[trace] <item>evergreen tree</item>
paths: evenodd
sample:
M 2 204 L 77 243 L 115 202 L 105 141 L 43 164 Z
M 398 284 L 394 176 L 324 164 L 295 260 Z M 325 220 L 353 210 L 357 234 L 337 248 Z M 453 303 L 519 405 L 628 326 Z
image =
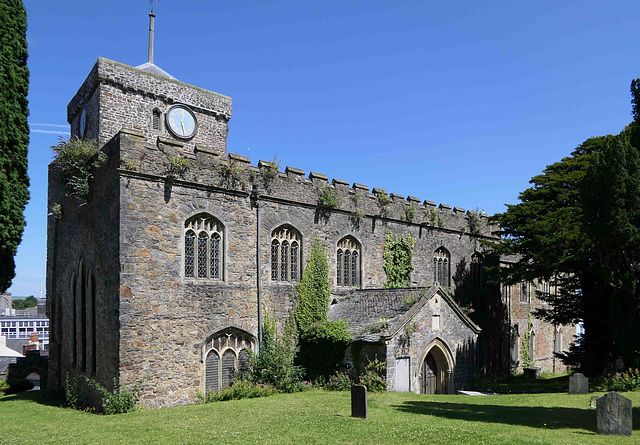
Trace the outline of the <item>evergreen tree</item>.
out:
M 588 236 L 592 243 L 592 259 L 600 281 L 605 286 L 611 332 L 611 336 L 615 344 L 615 351 L 622 356 L 627 365 L 637 366 L 640 353 L 640 288 L 638 284 L 640 280 L 640 157 L 637 149 L 630 145 L 627 136 L 623 133 L 616 137 L 608 138 L 603 151 L 594 155 L 582 186 L 585 228 Z
M 27 174 L 27 154 L 29 138 L 27 97 L 29 73 L 27 66 L 26 13 L 23 3 L 18 0 L 1 0 L 0 5 L 0 292 L 5 291 L 10 285 L 15 273 L 14 257 L 21 239 L 25 223 L 23 212 L 29 197 L 28 188 L 29 182 Z

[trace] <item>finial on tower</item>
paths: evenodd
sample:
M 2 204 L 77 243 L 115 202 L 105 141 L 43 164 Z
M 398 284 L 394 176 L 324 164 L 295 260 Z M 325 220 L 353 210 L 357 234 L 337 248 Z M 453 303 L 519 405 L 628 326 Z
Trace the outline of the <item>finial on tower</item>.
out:
M 148 59 L 148 63 L 153 63 L 154 53 L 154 23 L 155 15 L 153 11 L 153 5 L 159 1 L 157 0 L 150 0 L 151 10 L 149 14 L 149 36 Z

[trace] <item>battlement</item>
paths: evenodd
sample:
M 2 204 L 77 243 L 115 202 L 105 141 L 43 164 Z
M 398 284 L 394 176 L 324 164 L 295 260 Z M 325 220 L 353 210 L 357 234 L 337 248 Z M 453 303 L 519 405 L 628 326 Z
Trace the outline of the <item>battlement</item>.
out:
M 331 180 L 324 174 L 311 172 L 307 175 L 300 169 L 288 165 L 282 172 L 274 162 L 260 160 L 255 166 L 248 157 L 230 153 L 224 160 L 217 152 L 196 145 L 193 153 L 187 152 L 182 141 L 158 137 L 155 145 L 148 144 L 141 132 L 124 129 L 115 137 L 120 139 L 120 170 L 127 175 L 152 175 L 161 180 L 198 188 L 204 187 L 236 194 L 245 194 L 261 200 L 280 202 L 289 202 L 306 207 L 316 207 L 319 215 L 328 215 L 332 212 L 348 213 L 354 224 L 358 225 L 368 218 L 392 220 L 410 225 L 428 226 L 462 234 L 494 238 L 492 232 L 497 229 L 488 224 L 488 215 L 469 210 L 411 196 L 407 197 L 378 188 L 371 189 L 365 185 L 335 178 Z

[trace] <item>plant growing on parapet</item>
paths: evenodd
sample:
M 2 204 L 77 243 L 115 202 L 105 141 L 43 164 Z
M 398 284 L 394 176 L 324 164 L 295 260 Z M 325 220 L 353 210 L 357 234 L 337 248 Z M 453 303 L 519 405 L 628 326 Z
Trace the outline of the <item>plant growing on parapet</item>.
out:
M 404 220 L 411 222 L 414 220 L 416 212 L 416 208 L 417 209 L 415 205 L 409 205 L 411 206 L 406 206 L 404 210 Z
M 484 224 L 482 220 L 478 209 L 475 211 L 471 211 L 466 213 L 466 219 L 467 223 L 463 228 L 463 232 L 467 231 L 472 235 L 477 236 L 481 235 Z
M 52 147 L 54 154 L 52 165 L 59 173 L 67 192 L 67 195 L 76 199 L 80 206 L 87 204 L 89 193 L 89 181 L 93 176 L 92 171 L 105 163 L 106 159 L 106 155 L 99 149 L 95 140 L 71 138 L 60 138 L 58 144 Z
M 529 314 L 528 317 L 527 329 L 524 335 L 522 342 L 522 354 L 521 356 L 523 367 L 529 367 L 534 365 L 533 352 L 531 349 L 531 343 L 532 327 L 531 314 Z
M 166 173 L 167 179 L 173 179 L 177 177 L 183 177 L 189 169 L 193 164 L 193 161 L 188 159 L 181 156 L 177 156 L 167 155 L 168 163 Z
M 277 153 L 271 162 L 266 162 L 264 166 L 260 170 L 260 174 L 262 178 L 266 188 L 268 188 L 271 184 L 277 177 L 279 172 L 280 166 L 280 161 L 281 160 L 277 159 Z
M 246 184 L 243 177 L 244 169 L 241 165 L 236 162 L 231 158 L 229 158 L 228 161 L 219 163 L 217 167 L 217 174 L 221 177 L 223 182 L 227 185 L 231 187 L 239 186 L 242 188 L 244 188 Z
M 432 226 L 437 227 L 443 228 L 445 226 L 445 222 L 444 218 L 441 213 L 437 210 L 432 208 L 429 212 L 429 219 Z
M 376 193 L 377 200 L 380 207 L 380 216 L 384 216 L 388 215 L 389 211 L 389 207 L 392 201 L 391 197 L 387 193 L 385 189 L 378 189 Z
M 411 287 L 410 276 L 413 269 L 412 260 L 415 243 L 413 237 L 409 234 L 398 237 L 388 231 L 386 235 L 383 253 L 383 257 L 384 263 L 383 268 L 387 276 L 387 281 L 383 287 L 390 288 Z
M 337 207 L 340 203 L 337 193 L 334 187 L 326 185 L 322 190 L 318 199 L 318 206 L 322 209 L 333 209 Z

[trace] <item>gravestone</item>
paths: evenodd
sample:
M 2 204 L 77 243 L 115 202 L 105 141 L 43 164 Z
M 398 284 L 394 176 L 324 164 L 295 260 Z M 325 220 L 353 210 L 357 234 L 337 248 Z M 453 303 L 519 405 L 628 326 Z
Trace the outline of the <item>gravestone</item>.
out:
M 368 414 L 367 397 L 367 390 L 366 386 L 362 385 L 353 385 L 351 388 L 351 405 L 352 417 L 360 417 L 366 419 Z
M 632 436 L 632 401 L 614 392 L 612 392 L 600 397 L 597 401 L 597 433 L 608 435 L 623 435 Z
M 541 368 L 539 367 L 535 367 L 531 366 L 533 367 L 527 367 L 523 369 L 524 375 L 525 377 L 534 378 L 539 378 L 541 374 Z
M 588 394 L 589 390 L 589 379 L 580 373 L 576 373 L 569 378 L 569 394 Z

